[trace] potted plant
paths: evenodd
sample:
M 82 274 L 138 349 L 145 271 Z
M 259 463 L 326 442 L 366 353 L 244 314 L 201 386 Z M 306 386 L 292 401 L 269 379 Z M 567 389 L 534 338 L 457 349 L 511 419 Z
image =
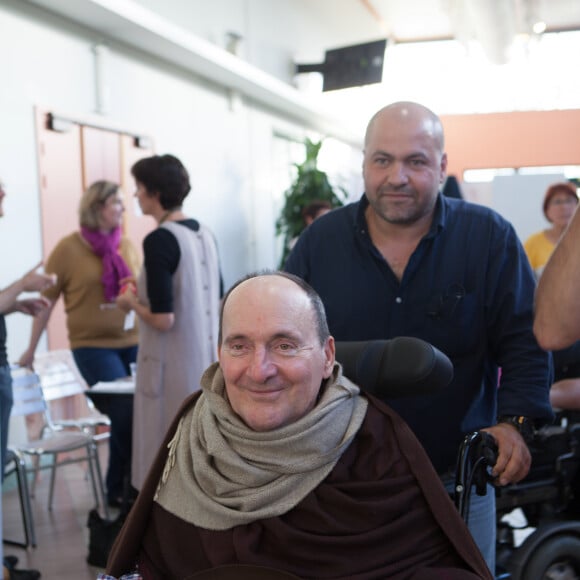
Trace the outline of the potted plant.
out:
M 279 267 L 282 268 L 288 256 L 295 241 L 306 226 L 302 212 L 305 207 L 314 202 L 328 202 L 333 209 L 342 206 L 347 194 L 343 188 L 333 188 L 330 183 L 327 174 L 317 168 L 318 155 L 323 141 L 314 142 L 307 138 L 305 140 L 306 158 L 304 162 L 299 164 L 294 164 L 297 170 L 297 174 L 294 181 L 284 194 L 285 203 L 276 222 L 276 235 L 284 235 L 283 252 Z M 337 190 L 341 196 L 337 195 Z

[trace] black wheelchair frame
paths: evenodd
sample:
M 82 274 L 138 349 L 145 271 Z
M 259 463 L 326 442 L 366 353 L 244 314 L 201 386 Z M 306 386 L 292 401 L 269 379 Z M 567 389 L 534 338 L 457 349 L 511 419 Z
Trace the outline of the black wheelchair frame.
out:
M 518 483 L 496 489 L 497 546 L 496 551 L 497 568 L 495 572 L 497 580 L 574 580 L 580 578 L 580 414 L 562 412 L 558 414 L 557 424 L 545 427 L 537 431 L 530 445 L 532 456 L 532 467 L 527 477 Z M 476 493 L 485 494 L 487 482 L 491 481 L 490 471 L 495 461 L 496 451 L 494 439 L 485 432 L 475 432 L 466 436 L 459 451 L 455 489 L 455 504 L 465 520 L 470 494 L 474 488 Z M 518 507 L 522 511 L 526 521 L 524 526 L 515 525 L 513 518 L 505 517 Z M 517 531 L 523 527 L 533 529 L 521 544 L 517 542 Z

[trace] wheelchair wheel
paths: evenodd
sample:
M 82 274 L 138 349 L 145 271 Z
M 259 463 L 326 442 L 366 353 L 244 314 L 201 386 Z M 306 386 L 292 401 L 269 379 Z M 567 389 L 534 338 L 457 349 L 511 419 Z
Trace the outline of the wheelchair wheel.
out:
M 530 558 L 521 577 L 527 580 L 576 580 L 580 579 L 580 538 L 568 535 L 561 535 L 552 538 L 541 544 Z

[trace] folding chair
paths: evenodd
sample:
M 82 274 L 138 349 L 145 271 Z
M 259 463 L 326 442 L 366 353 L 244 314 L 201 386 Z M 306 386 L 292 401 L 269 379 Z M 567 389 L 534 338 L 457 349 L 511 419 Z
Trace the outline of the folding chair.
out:
M 52 422 L 48 407 L 38 375 L 29 369 L 16 367 L 12 369 L 14 405 L 12 411 L 12 416 L 28 416 L 39 413 L 43 422 L 40 437 L 14 446 L 14 451 L 23 455 L 36 459 L 32 466 L 26 468 L 27 472 L 37 472 L 43 469 L 51 469 L 51 474 L 48 509 L 52 510 L 55 480 L 57 468 L 64 465 L 87 461 L 96 507 L 102 506 L 106 517 L 108 514 L 96 445 L 92 435 L 80 430 L 66 430 L 61 426 L 57 426 Z M 47 465 L 43 465 L 41 461 L 42 457 L 49 457 L 52 461 Z M 82 455 L 70 456 L 72 452 L 84 451 Z M 32 486 L 34 491 L 36 476 Z M 61 459 L 64 454 L 68 455 Z
M 53 425 L 80 429 L 92 435 L 95 441 L 102 441 L 110 437 L 110 419 L 96 410 L 91 399 L 85 396 L 87 386 L 77 369 L 71 351 L 67 349 L 60 349 L 37 354 L 34 360 L 34 370 L 39 376 L 45 399 L 49 402 L 76 395 L 83 395 L 83 399 L 88 406 L 90 414 L 63 419 L 53 419 Z M 105 431 L 98 432 L 100 427 L 106 427 Z
M 4 543 L 25 548 L 32 547 L 36 547 L 36 540 L 33 516 L 30 499 L 30 492 L 28 484 L 26 465 L 25 459 L 21 453 L 14 449 L 9 447 L 7 451 L 5 471 L 5 478 L 13 474 L 15 475 L 17 483 L 23 524 L 25 541 L 23 542 L 3 538 Z

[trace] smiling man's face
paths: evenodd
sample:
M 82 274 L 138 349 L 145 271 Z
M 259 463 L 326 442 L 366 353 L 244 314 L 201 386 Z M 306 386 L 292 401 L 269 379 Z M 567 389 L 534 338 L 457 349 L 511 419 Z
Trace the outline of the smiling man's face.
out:
M 222 326 L 222 342 L 219 348 L 219 361 L 224 375 L 228 399 L 234 411 L 254 431 L 269 431 L 289 424 L 304 416 L 315 406 L 322 380 L 331 376 L 334 360 L 334 342 L 330 336 L 321 346 L 313 308 L 307 295 L 295 282 L 280 276 L 271 275 L 252 278 L 242 283 L 230 293 L 224 308 Z

